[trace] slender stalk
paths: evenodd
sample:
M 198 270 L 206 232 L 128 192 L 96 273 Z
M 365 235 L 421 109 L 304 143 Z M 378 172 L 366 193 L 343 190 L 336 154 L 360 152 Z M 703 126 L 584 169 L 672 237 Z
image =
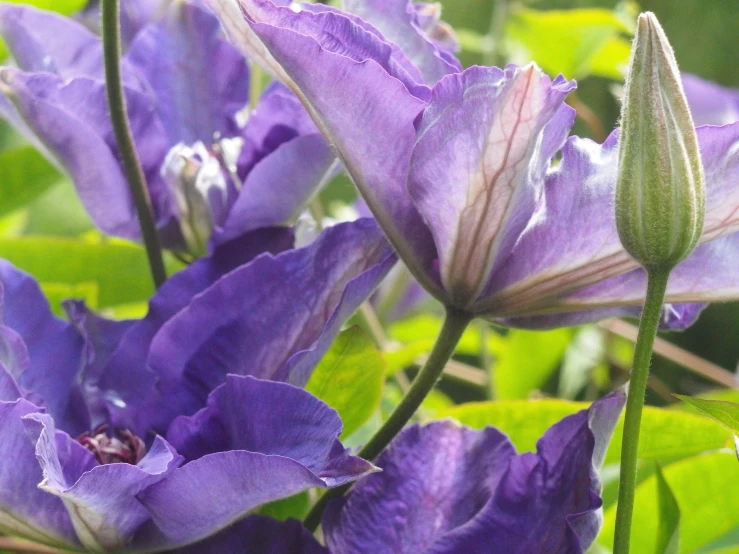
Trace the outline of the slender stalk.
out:
M 636 343 L 626 406 L 621 458 L 620 480 L 615 529 L 614 554 L 628 554 L 635 493 L 638 448 L 641 418 L 648 378 L 653 346 L 659 323 L 668 279 L 669 271 L 649 271 L 646 298 L 640 322 L 638 338 Z
M 102 27 L 107 99 L 112 123 L 124 170 L 134 201 L 154 283 L 157 288 L 163 284 L 166 279 L 166 272 L 145 178 L 136 150 L 127 114 L 121 74 L 120 56 L 121 50 L 118 0 L 102 0 Z
M 359 453 L 360 457 L 369 460 L 375 459 L 387 446 L 408 422 L 439 379 L 457 344 L 472 318 L 470 314 L 448 308 L 442 328 L 428 359 L 413 381 L 407 393 L 386 421 Z M 323 510 L 331 499 L 342 496 L 349 487 L 345 486 L 330 490 L 315 504 L 304 520 L 305 527 L 313 531 L 318 527 Z

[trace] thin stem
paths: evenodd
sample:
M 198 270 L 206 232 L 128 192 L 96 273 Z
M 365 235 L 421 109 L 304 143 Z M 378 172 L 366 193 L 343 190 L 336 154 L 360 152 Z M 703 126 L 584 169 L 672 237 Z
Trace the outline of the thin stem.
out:
M 427 361 L 414 379 L 407 393 L 386 421 L 359 453 L 360 457 L 369 460 L 375 459 L 410 420 L 422 402 L 437 382 L 461 337 L 472 318 L 470 314 L 447 308 L 446 316 L 441 330 Z M 305 519 L 303 524 L 310 530 L 314 530 L 318 527 L 323 510 L 331 499 L 342 496 L 349 487 L 345 486 L 330 490 L 315 504 Z
M 503 67 L 507 60 L 507 56 L 503 42 L 505 33 L 505 28 L 509 10 L 509 0 L 498 0 L 494 3 L 488 35 L 491 40 L 491 44 L 490 48 L 486 53 L 483 60 L 485 65 L 494 65 L 499 67 Z
M 102 0 L 102 28 L 107 99 L 113 128 L 125 173 L 134 201 L 154 283 L 157 288 L 163 284 L 166 279 L 166 272 L 163 261 L 162 253 L 145 178 L 136 150 L 127 114 L 121 74 L 120 55 L 121 50 L 118 0 Z
M 660 320 L 669 273 L 669 271 L 649 271 L 647 292 L 639 327 L 639 332 L 635 348 L 630 384 L 626 406 L 621 458 L 620 480 L 615 529 L 614 554 L 628 554 L 629 550 L 631 524 L 633 513 L 636 480 L 637 458 L 641 419 L 649 373 L 653 345 Z
M 257 106 L 262 93 L 262 86 L 263 72 L 260 66 L 255 63 L 250 64 L 249 106 L 252 111 L 256 109 Z

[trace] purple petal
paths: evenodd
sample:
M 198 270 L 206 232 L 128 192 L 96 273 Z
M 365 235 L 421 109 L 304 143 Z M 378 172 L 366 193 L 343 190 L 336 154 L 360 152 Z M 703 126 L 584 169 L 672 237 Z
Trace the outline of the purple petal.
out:
M 433 42 L 427 38 L 419 26 L 417 21 L 418 15 L 413 3 L 409 0 L 344 0 L 344 6 L 347 11 L 357 15 L 377 28 L 386 39 L 398 45 L 401 49 L 419 69 L 427 85 L 432 86 L 445 75 L 461 71 L 461 65 L 444 56 Z
M 19 399 L 23 398 L 23 394 L 12 375 L 1 360 L 0 362 L 0 402 L 13 402 Z M 4 329 L 0 328 L 0 333 L 2 333 Z
M 249 173 L 241 191 L 227 218 L 223 230 L 217 237 L 218 242 L 232 239 L 252 230 L 264 227 L 288 223 L 294 221 L 313 195 L 335 172 L 336 158 L 319 133 L 299 137 L 284 143 L 256 164 Z
M 582 554 L 596 538 L 602 522 L 599 471 L 611 435 L 625 402 L 624 391 L 619 391 L 595 403 L 588 409 L 568 417 L 551 427 L 537 443 L 537 453 L 526 453 L 513 458 L 493 497 L 472 521 L 446 535 L 428 550 L 428 554 L 487 553 L 493 543 L 503 552 L 545 552 L 555 554 Z
M 645 288 L 644 274 L 622 248 L 616 231 L 612 203 L 616 169 L 617 135 L 613 134 L 602 146 L 583 139 L 571 138 L 564 149 L 562 161 L 548 176 L 545 196 L 529 226 L 506 263 L 494 279 L 494 290 L 482 308 L 494 317 L 517 318 L 516 325 L 531 326 L 527 319 L 536 325 L 557 326 L 557 315 L 537 317 L 542 314 L 557 312 L 579 312 L 571 316 L 564 314 L 561 324 L 590 321 L 616 315 L 637 314 L 633 307 L 641 304 Z M 706 176 L 707 194 L 703 244 L 673 272 L 668 288 L 667 301 L 674 304 L 692 304 L 737 298 L 737 273 L 732 263 L 739 224 L 739 123 L 722 127 L 702 127 L 697 129 Z M 668 311 L 666 323 L 672 327 L 684 327 L 698 314 L 695 306 L 686 310 L 676 318 Z
M 104 78 L 102 45 L 100 39 L 77 22 L 53 12 L 44 11 L 28 6 L 8 4 L 1 4 L 0 9 L 0 34 L 9 48 L 19 68 L 27 72 L 44 72 L 56 74 L 65 79 L 80 77 L 99 79 Z M 124 61 L 123 77 L 125 85 L 143 91 L 145 86 L 141 76 Z
M 246 375 L 304 385 L 315 365 L 328 348 L 343 323 L 371 293 L 395 262 L 395 256 L 373 220 L 364 219 L 327 229 L 312 245 L 275 256 L 265 255 L 223 277 L 165 324 L 152 340 L 148 363 L 163 378 L 159 388 L 171 407 L 177 405 L 180 413 L 190 413 L 202 406 L 211 390 L 222 383 L 227 373 Z
M 231 135 L 237 128 L 233 118 L 248 102 L 248 68 L 242 55 L 223 37 L 218 21 L 211 13 L 196 5 L 179 1 L 167 9 L 164 17 L 144 28 L 137 36 L 125 58 L 146 77 L 156 102 L 156 110 L 167 132 L 170 145 L 181 143 L 190 144 L 201 141 L 207 145 L 213 143 L 215 134 Z
M 149 519 L 148 513 L 137 500 L 136 495 L 146 488 L 167 478 L 183 460 L 162 438 L 157 437 L 146 456 L 136 465 L 121 463 L 98 465 L 92 453 L 64 433 L 55 431 L 53 420 L 48 415 L 35 413 L 24 417 L 26 430 L 36 443 L 36 455 L 43 471 L 43 481 L 38 485 L 41 489 L 62 499 L 68 510 L 78 536 L 85 547 L 94 551 L 123 549 L 129 544 L 138 528 Z
M 208 398 L 208 406 L 191 417 L 180 417 L 172 423 L 167 437 L 191 460 L 168 479 L 144 491 L 139 497 L 168 543 L 185 544 L 207 537 L 239 520 L 259 505 L 295 494 L 312 487 L 331 487 L 347 483 L 375 470 L 371 463 L 349 455 L 338 440 L 342 424 L 336 412 L 304 390 L 285 384 L 232 375 Z M 151 541 L 163 540 L 152 536 Z
M 43 478 L 41 469 L 36 459 L 34 446 L 26 433 L 22 417 L 39 412 L 39 408 L 23 399 L 13 402 L 0 402 L 0 532 L 17 535 L 42 543 L 75 548 L 79 546 L 72 523 L 62 501 L 38 488 Z
M 574 110 L 563 105 L 564 97 L 576 86 L 560 77 L 553 82 L 533 65 L 523 68 L 511 66 L 505 69 L 473 67 L 460 74 L 444 78 L 433 90 L 433 97 L 418 124 L 418 139 L 412 153 L 408 189 L 414 203 L 431 229 L 439 256 L 442 281 L 454 304 L 465 307 L 475 301 L 487 282 L 490 274 L 508 255 L 530 219 L 542 190 L 550 159 L 562 145 L 574 117 Z
M 48 411 L 57 421 L 59 426 L 71 433 L 76 434 L 89 430 L 89 415 L 78 380 L 82 362 L 83 341 L 73 326 L 56 317 L 52 314 L 47 301 L 35 280 L 29 275 L 20 271 L 4 260 L 0 260 L 0 282 L 3 294 L 2 322 L 15 333 L 4 332 L 4 337 L 10 337 L 17 356 L 22 358 L 26 356 L 17 344 L 18 337 L 25 343 L 28 360 L 20 362 L 22 373 L 14 375 L 19 386 L 41 396 Z M 7 366 L 12 372 L 14 363 Z
M 293 235 L 289 229 L 272 228 L 259 230 L 219 246 L 211 256 L 201 259 L 169 278 L 150 300 L 148 313 L 145 318 L 135 323 L 121 339 L 105 368 L 104 374 L 98 384 L 116 404 L 141 404 L 151 391 L 157 376 L 148 369 L 147 362 L 151 341 L 165 323 L 188 305 L 196 295 L 204 291 L 224 275 L 245 264 L 264 252 L 276 254 L 292 247 Z M 119 422 L 125 426 L 133 425 L 129 420 Z M 159 407 L 152 405 L 148 408 L 157 412 Z M 126 419 L 134 414 L 120 414 Z M 149 431 L 146 427 L 138 430 L 142 433 Z
M 708 125 L 723 125 L 739 121 L 739 90 L 720 86 L 712 82 L 701 79 L 693 74 L 682 73 L 681 77 L 685 94 L 687 98 L 695 126 Z
M 89 310 L 83 301 L 67 300 L 63 304 L 70 321 L 75 327 L 84 340 L 82 384 L 83 392 L 91 417 L 89 429 L 95 429 L 107 422 L 108 416 L 107 403 L 111 398 L 103 389 L 105 385 L 105 369 L 113 353 L 120 343 L 123 337 L 133 325 L 135 321 L 115 321 L 104 318 L 95 314 Z M 127 379 L 118 380 L 119 387 L 115 392 L 115 398 L 127 397 L 132 394 L 125 391 L 128 387 L 136 390 L 140 385 L 132 377 L 131 372 L 127 372 Z M 121 389 L 120 385 L 126 388 Z
M 382 472 L 366 478 L 354 486 L 348 495 L 329 504 L 322 523 L 328 546 L 333 554 L 346 554 L 358 552 L 372 552 L 378 554 L 414 554 L 426 551 L 439 537 L 471 520 L 490 498 L 515 451 L 514 447 L 504 435 L 492 428 L 475 432 L 449 421 L 407 428 L 376 461 Z
M 430 290 L 439 292 L 439 285 L 429 269 L 435 256 L 432 238 L 405 189 L 411 149 L 415 138 L 413 122 L 424 106 L 399 79 L 388 72 L 387 50 L 372 33 L 335 12 L 314 14 L 307 11 L 296 14 L 288 8 L 279 8 L 262 0 L 241 0 L 242 15 L 235 3 L 225 0 L 209 0 L 232 38 L 251 58 L 268 67 L 299 97 L 328 141 L 332 145 L 392 243 L 418 279 Z M 306 34 L 306 26 L 311 28 L 310 36 Z
M 234 552 L 245 554 L 329 554 L 327 549 L 320 544 L 297 520 L 278 521 L 264 516 L 252 515 L 209 538 L 190 546 L 175 550 L 171 554 L 220 554 Z
M 45 146 L 47 154 L 67 171 L 74 182 L 81 200 L 94 222 L 105 232 L 128 238 L 137 238 L 140 233 L 132 199 L 118 159 L 118 152 L 108 114 L 104 82 L 80 77 L 67 82 L 55 75 L 43 73 L 27 74 L 11 68 L 5 68 L 0 71 L 0 90 L 12 102 L 25 123 Z M 150 98 L 133 89 L 126 89 L 127 103 L 137 147 L 146 176 L 158 222 L 164 225 L 173 214 L 170 191 L 165 187 L 157 171 L 167 150 L 166 138 L 160 123 L 153 115 L 153 107 Z

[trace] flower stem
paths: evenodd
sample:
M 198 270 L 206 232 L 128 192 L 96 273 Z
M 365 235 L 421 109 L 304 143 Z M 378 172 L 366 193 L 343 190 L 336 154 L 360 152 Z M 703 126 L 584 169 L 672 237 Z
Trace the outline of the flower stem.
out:
M 121 74 L 120 54 L 121 50 L 118 0 L 102 0 L 102 29 L 107 98 L 112 124 L 125 173 L 134 201 L 154 283 L 157 288 L 166 281 L 166 272 L 145 178 L 136 150 L 127 114 Z
M 448 308 L 442 328 L 428 359 L 413 381 L 407 393 L 394 410 L 388 419 L 361 450 L 358 456 L 371 461 L 380 454 L 408 422 L 439 379 L 457 344 L 473 316 L 467 313 Z M 322 512 L 329 501 L 342 495 L 350 487 L 346 486 L 330 490 L 315 504 L 304 520 L 305 527 L 314 531 L 319 525 Z
M 509 14 L 509 0 L 496 0 L 493 6 L 493 10 L 491 16 L 490 26 L 487 35 L 490 40 L 490 49 L 485 53 L 483 61 L 484 65 L 494 65 L 500 67 L 504 67 L 507 60 L 507 56 L 504 43 L 506 22 Z
M 645 303 L 640 321 L 638 337 L 636 343 L 625 413 L 621 460 L 619 492 L 615 528 L 614 554 L 628 554 L 636 484 L 637 458 L 641 418 L 649 372 L 653 346 L 660 320 L 669 275 L 669 271 L 648 271 L 648 282 Z

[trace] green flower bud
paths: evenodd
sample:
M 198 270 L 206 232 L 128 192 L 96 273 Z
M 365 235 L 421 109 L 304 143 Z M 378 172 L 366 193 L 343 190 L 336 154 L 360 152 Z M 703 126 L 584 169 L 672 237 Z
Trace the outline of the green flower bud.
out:
M 639 15 L 636 37 L 634 41 L 623 103 L 616 198 L 616 222 L 621 242 L 632 257 L 648 270 L 669 271 L 692 252 L 702 234 L 705 198 L 703 171 L 696 134 L 681 82 L 674 54 L 661 26 L 652 12 Z

